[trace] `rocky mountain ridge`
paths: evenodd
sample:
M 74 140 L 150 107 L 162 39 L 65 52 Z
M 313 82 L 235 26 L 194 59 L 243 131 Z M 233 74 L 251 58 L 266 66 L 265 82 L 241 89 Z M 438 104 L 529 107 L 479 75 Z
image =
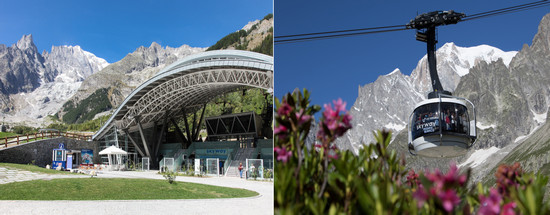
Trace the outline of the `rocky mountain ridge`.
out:
M 105 60 L 97 57 L 89 52 L 83 50 L 78 46 L 52 46 L 51 52 L 44 51 L 40 55 L 33 41 L 32 35 L 25 35 L 16 43 L 8 47 L 0 44 L 0 95 L 1 101 L 0 105 L 5 115 L 5 120 L 9 122 L 38 126 L 42 125 L 45 121 L 44 116 L 54 114 L 68 98 L 74 94 L 84 79 L 108 65 Z

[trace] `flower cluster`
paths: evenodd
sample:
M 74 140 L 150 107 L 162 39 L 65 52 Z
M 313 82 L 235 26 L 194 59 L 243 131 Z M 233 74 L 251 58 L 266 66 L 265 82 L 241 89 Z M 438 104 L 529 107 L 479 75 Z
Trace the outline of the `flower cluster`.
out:
M 277 154 L 277 160 L 282 161 L 284 163 L 285 163 L 289 160 L 292 155 L 292 151 L 287 151 L 286 147 L 282 146 L 284 147 L 275 147 L 274 150 Z
M 480 207 L 478 213 L 478 214 L 483 215 L 499 215 L 497 214 L 506 215 L 513 215 L 515 214 L 514 210 L 517 206 L 515 202 L 510 202 L 506 204 L 504 204 L 501 209 L 501 204 L 503 203 L 503 199 L 501 195 L 496 188 L 491 188 L 489 196 L 479 195 L 480 203 Z
M 352 116 L 345 110 L 346 102 L 343 102 L 341 98 L 337 100 L 333 101 L 334 107 L 328 103 L 324 105 L 325 110 L 324 110 L 322 119 L 320 121 L 320 128 L 317 134 L 317 139 L 322 143 L 315 146 L 318 148 L 322 148 L 328 153 L 328 157 L 332 159 L 337 159 L 336 147 L 334 145 L 330 145 L 335 139 L 341 136 L 348 130 L 352 127 L 351 122 Z
M 450 169 L 446 174 L 442 174 L 438 169 L 433 172 L 426 172 L 425 177 L 433 184 L 429 188 L 425 188 L 419 185 L 419 189 L 414 192 L 413 197 L 417 198 L 418 207 L 421 207 L 428 199 L 432 198 L 436 200 L 442 206 L 445 211 L 450 212 L 460 203 L 460 199 L 455 189 L 465 185 L 467 181 L 467 175 L 462 175 L 458 173 L 458 169 L 455 164 L 451 164 Z
M 510 189 L 517 188 L 515 187 L 519 186 L 518 179 L 522 176 L 523 172 L 523 171 L 519 163 L 518 164 L 517 162 L 512 165 L 500 165 L 495 173 L 497 189 L 498 189 L 499 193 L 505 196 L 508 196 L 510 192 Z
M 329 104 L 324 105 L 325 110 L 323 113 L 323 117 L 321 120 L 321 127 L 318 132 L 317 137 L 323 143 L 332 141 L 336 138 L 342 136 L 347 130 L 351 128 L 351 114 L 350 116 L 346 110 L 345 112 L 346 102 L 341 101 L 343 99 L 339 99 L 333 102 L 334 108 Z M 344 114 L 340 114 L 341 111 Z
M 419 186 L 419 185 L 421 186 L 419 179 L 419 175 L 413 170 L 411 169 L 408 174 L 406 178 L 408 184 L 411 188 L 415 188 Z
M 274 129 L 274 133 L 276 142 L 276 147 L 273 149 L 276 154 L 277 160 L 285 164 L 292 160 L 293 156 L 293 151 L 301 151 L 304 146 L 305 137 L 313 121 L 312 115 L 320 109 L 318 106 L 310 106 L 308 100 L 309 94 L 305 89 L 303 94 L 300 92 L 295 92 L 291 95 L 290 93 L 283 97 L 282 101 L 276 100 L 276 104 L 277 106 L 275 120 L 276 124 Z M 297 152 L 295 155 L 299 155 Z

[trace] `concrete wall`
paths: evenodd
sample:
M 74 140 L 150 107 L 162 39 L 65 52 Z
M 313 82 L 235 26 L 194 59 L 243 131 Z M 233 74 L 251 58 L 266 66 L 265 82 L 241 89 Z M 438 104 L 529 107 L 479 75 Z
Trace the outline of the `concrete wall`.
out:
M 99 142 L 93 142 L 70 139 L 63 137 L 59 138 L 49 139 L 22 144 L 4 149 L 0 149 L 0 162 L 8 163 L 29 164 L 34 160 L 37 166 L 45 167 L 48 164 L 52 165 L 52 150 L 59 147 L 59 143 L 64 143 L 67 150 L 93 149 L 94 155 L 93 162 L 98 163 L 102 162 L 98 154 L 99 150 Z

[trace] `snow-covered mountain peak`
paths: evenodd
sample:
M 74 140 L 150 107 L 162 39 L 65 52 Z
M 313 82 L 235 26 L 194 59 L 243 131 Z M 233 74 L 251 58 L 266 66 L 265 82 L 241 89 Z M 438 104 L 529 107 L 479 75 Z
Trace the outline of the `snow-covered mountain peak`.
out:
M 468 73 L 470 68 L 471 68 L 475 65 L 477 61 L 484 61 L 488 63 L 496 61 L 499 59 L 502 59 L 505 65 L 508 66 L 513 57 L 518 53 L 515 51 L 505 52 L 498 48 L 487 45 L 480 45 L 472 47 L 459 47 L 452 44 L 454 48 L 450 49 L 443 49 L 443 46 L 441 51 L 447 54 L 451 50 L 464 61 L 469 65 L 469 68 L 456 71 L 460 76 L 464 76 Z
M 46 59 L 46 63 L 50 68 L 53 73 L 58 74 L 52 76 L 59 76 L 55 79 L 62 78 L 64 82 L 80 82 L 92 74 L 100 70 L 109 65 L 107 61 L 98 57 L 91 53 L 83 50 L 80 46 L 70 46 L 64 45 L 62 46 L 52 46 L 50 53 L 45 53 L 44 58 Z
M 390 73 L 384 76 L 386 76 L 387 77 L 399 74 L 401 74 L 401 72 L 399 68 L 394 69 L 391 73 Z
M 445 90 L 454 91 L 461 77 L 465 76 L 478 62 L 483 61 L 489 63 L 502 59 L 505 65 L 508 66 L 512 59 L 517 53 L 517 51 L 512 51 L 506 52 L 494 47 L 486 45 L 480 45 L 472 47 L 461 47 L 451 42 L 443 45 L 436 51 L 437 67 L 438 72 L 442 85 Z M 424 55 L 411 74 L 411 79 L 416 90 L 422 94 L 426 94 L 427 92 L 431 91 L 431 87 L 428 67 L 427 62 L 427 55 Z

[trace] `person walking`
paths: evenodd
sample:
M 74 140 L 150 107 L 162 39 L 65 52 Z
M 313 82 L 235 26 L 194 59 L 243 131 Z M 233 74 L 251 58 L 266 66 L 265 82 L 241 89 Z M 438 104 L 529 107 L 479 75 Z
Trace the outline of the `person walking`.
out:
M 242 163 L 240 163 L 238 169 L 240 174 L 240 178 L 242 178 L 242 172 L 243 168 Z

